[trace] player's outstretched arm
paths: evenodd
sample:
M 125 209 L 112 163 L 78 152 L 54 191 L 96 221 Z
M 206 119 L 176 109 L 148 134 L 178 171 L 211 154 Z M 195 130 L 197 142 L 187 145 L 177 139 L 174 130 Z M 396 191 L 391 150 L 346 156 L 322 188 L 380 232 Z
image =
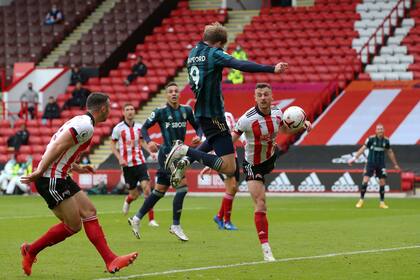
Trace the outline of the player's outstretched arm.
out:
M 352 163 L 358 159 L 359 157 L 364 151 L 367 148 L 366 145 L 363 145 L 357 152 L 355 156 L 348 161 L 349 166 L 352 166 Z
M 288 64 L 284 62 L 281 62 L 274 66 L 270 65 L 266 65 L 260 64 L 250 61 L 246 61 L 238 60 L 234 58 L 231 59 L 226 61 L 224 66 L 236 69 L 245 72 L 256 73 L 254 72 L 276 73 L 282 73 L 287 70 L 288 66 Z
M 395 154 L 392 149 L 388 149 L 388 155 L 393 164 L 395 169 L 400 170 L 400 168 L 397 162 Z
M 21 176 L 21 183 L 28 184 L 37 180 L 47 170 L 50 165 L 60 157 L 63 153 L 74 145 L 75 145 L 72 134 L 69 130 L 60 135 L 56 140 L 49 145 L 40 162 L 37 168 L 33 173 L 26 176 Z

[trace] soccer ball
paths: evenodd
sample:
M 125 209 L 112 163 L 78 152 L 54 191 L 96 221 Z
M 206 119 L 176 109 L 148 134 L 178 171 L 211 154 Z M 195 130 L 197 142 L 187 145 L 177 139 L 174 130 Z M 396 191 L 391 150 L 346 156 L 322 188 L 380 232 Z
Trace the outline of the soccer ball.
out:
M 283 121 L 287 128 L 292 131 L 296 131 L 301 129 L 303 127 L 306 120 L 306 114 L 303 109 L 297 106 L 291 106 L 284 111 L 283 117 Z

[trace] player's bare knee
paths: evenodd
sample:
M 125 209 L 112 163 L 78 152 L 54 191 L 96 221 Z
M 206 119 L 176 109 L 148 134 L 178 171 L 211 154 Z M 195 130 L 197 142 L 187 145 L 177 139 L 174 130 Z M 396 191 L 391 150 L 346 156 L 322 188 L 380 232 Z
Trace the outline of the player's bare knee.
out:
M 258 198 L 256 201 L 256 208 L 257 212 L 266 212 L 266 204 L 265 199 L 261 198 Z
M 82 222 L 79 216 L 76 220 L 76 218 L 70 219 L 66 219 L 64 220 L 64 224 L 74 232 L 79 232 L 82 228 Z
M 95 207 L 92 205 L 90 206 L 89 206 L 85 208 L 80 210 L 80 215 L 82 219 L 88 218 L 91 217 L 96 216 L 97 212 Z

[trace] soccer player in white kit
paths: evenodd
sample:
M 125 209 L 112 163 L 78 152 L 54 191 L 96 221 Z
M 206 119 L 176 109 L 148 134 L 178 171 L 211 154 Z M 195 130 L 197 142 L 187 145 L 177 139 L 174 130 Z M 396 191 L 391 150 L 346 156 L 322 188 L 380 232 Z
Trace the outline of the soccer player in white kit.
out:
M 125 182 L 129 188 L 129 193 L 124 201 L 123 208 L 123 213 L 127 215 L 131 203 L 137 199 L 139 195 L 138 183 L 139 183 L 144 195 L 145 200 L 151 194 L 150 178 L 144 154 L 143 155 L 142 146 L 148 151 L 147 143 L 144 140 L 141 132 L 142 124 L 134 121 L 135 111 L 134 105 L 128 103 L 123 106 L 123 114 L 124 120 L 117 124 L 114 128 L 112 132 L 111 150 L 118 160 L 123 171 Z M 149 217 L 149 225 L 156 227 L 160 225 L 154 220 L 154 212 L 152 208 L 148 213 Z M 118 151 L 116 146 L 118 142 Z
M 243 164 L 243 168 L 249 191 L 253 200 L 255 209 L 254 216 L 254 220 L 257 232 L 262 248 L 265 261 L 275 261 L 268 240 L 268 221 L 266 215 L 264 175 L 269 174 L 274 168 L 278 153 L 278 149 L 275 142 L 277 136 L 279 132 L 290 133 L 283 124 L 282 113 L 280 109 L 271 106 L 273 99 L 271 85 L 264 83 L 257 83 L 255 91 L 255 96 L 256 106 L 250 109 L 243 115 L 239 119 L 232 134 L 232 138 L 233 142 L 237 141 L 241 135 L 244 135 L 246 140 L 245 149 L 245 158 Z M 311 128 L 311 122 L 305 121 L 305 128 L 308 132 Z
M 94 132 L 95 124 L 106 121 L 109 114 L 110 106 L 109 96 L 101 93 L 91 93 L 88 98 L 86 104 L 88 112 L 84 115 L 77 116 L 68 121 L 53 135 L 37 168 L 34 172 L 21 178 L 21 182 L 27 184 L 34 182 L 38 192 L 44 199 L 49 207 L 61 222 L 51 227 L 45 234 L 35 241 L 29 244 L 25 242 L 21 245 L 22 267 L 26 275 L 31 275 L 32 264 L 36 261 L 37 254 L 45 248 L 63 241 L 81 230 L 82 225 L 89 240 L 94 245 L 104 261 L 108 272 L 113 273 L 132 263 L 137 258 L 138 253 L 134 252 L 124 256 L 118 256 L 109 248 L 96 214 L 96 208 L 88 197 L 72 179 L 69 175 L 70 171 L 81 173 L 94 172 L 93 168 L 89 166 L 81 166 L 75 163 L 80 154 L 89 146 Z

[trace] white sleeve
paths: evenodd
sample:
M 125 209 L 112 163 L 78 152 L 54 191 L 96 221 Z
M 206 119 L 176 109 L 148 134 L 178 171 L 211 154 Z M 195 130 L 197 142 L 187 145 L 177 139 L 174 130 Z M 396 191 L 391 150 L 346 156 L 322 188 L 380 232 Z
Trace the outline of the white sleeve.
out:
M 119 139 L 119 132 L 117 128 L 118 127 L 114 127 L 111 135 L 111 139 L 115 141 L 118 141 Z
M 74 123 L 70 129 L 70 131 L 76 143 L 81 143 L 85 142 L 92 136 L 93 132 L 93 127 L 90 123 L 86 122 L 76 122 L 78 123 Z
M 247 119 L 246 115 L 243 115 L 238 121 L 235 126 L 234 132 L 239 135 L 248 130 L 249 124 L 248 117 Z

